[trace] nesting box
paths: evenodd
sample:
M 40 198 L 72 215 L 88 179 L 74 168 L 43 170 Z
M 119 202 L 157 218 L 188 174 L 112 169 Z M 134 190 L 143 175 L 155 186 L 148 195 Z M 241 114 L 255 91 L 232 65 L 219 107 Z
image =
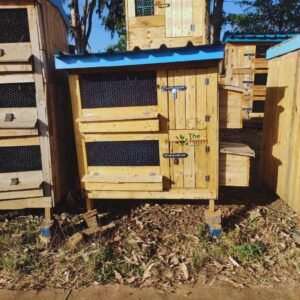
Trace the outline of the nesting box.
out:
M 70 70 L 70 86 L 72 95 L 73 115 L 76 134 L 77 150 L 82 188 L 88 201 L 88 207 L 91 208 L 91 200 L 98 199 L 217 199 L 219 183 L 219 141 L 218 136 L 219 128 L 218 105 L 218 64 L 223 55 L 223 46 L 208 46 L 204 47 L 184 48 L 165 50 L 153 50 L 112 54 L 98 54 L 86 56 L 56 56 L 56 68 Z
M 70 104 L 66 100 L 68 95 L 66 77 L 62 75 L 56 77 L 53 61 L 53 55 L 58 49 L 67 50 L 67 20 L 59 1 L 24 1 L 15 2 L 9 1 L 1 1 L 0 6 L 0 201 L 0 209 L 41 208 L 47 208 L 47 211 L 65 194 L 70 187 L 72 180 L 68 170 L 71 166 L 70 159 L 72 151 L 72 134 L 68 134 L 71 123 L 67 124 L 71 114 Z
M 127 49 L 132 51 L 135 47 L 142 49 L 156 49 L 162 46 L 171 47 L 185 47 L 187 44 L 198 45 L 208 44 L 208 22 L 206 13 L 207 9 L 205 0 L 187 0 L 183 1 L 179 0 L 125 0 L 127 35 Z
M 293 36 L 295 34 L 235 34 L 227 32 L 224 36 L 223 41 L 225 44 L 225 55 L 223 63 L 223 68 L 224 76 L 222 80 L 222 85 L 237 87 L 242 88 L 245 90 L 242 102 L 243 110 L 246 112 L 243 114 L 245 119 L 263 116 L 264 108 L 264 103 L 266 99 L 266 87 L 268 72 L 268 62 L 266 59 L 266 53 L 267 49 Z
M 283 43 L 269 49 L 267 55 L 269 69 L 269 73 L 267 85 L 267 93 L 268 101 L 266 102 L 264 124 L 262 151 L 262 177 L 265 183 L 296 211 L 300 216 L 300 159 L 300 86 L 300 34 L 298 36 Z

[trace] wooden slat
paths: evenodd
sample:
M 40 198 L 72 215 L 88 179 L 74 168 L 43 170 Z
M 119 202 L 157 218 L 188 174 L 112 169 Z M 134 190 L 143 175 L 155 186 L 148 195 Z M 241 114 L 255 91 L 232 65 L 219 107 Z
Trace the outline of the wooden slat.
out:
M 140 16 L 142 17 L 129 18 L 129 32 L 130 34 L 130 30 L 134 28 L 138 28 L 157 27 L 164 27 L 165 24 L 165 20 L 164 16 Z
M 84 136 L 84 138 L 85 142 L 106 141 L 133 141 L 152 140 L 159 140 L 159 139 L 162 134 L 148 133 L 150 134 L 145 133 L 127 134 L 123 133 L 125 134 L 88 134 Z
M 96 176 L 98 175 L 105 176 L 112 176 L 110 175 L 119 176 L 123 175 L 138 176 L 145 176 L 143 175 L 152 176 L 156 176 L 164 173 L 161 172 L 160 166 L 137 166 L 130 168 L 126 167 L 112 166 L 103 166 L 99 167 L 89 166 L 88 169 L 89 174 Z
M 31 129 L 35 127 L 37 122 L 37 109 L 35 108 L 0 108 L 0 128 L 16 128 Z M 13 120 L 11 121 L 5 121 L 6 114 L 13 114 Z
M 153 119 L 158 118 L 158 108 L 155 106 L 149 106 L 147 107 L 125 107 L 119 108 L 87 109 L 83 109 L 82 112 L 83 117 L 77 119 L 76 121 L 81 122 L 87 122 L 110 121 L 134 120 Z
M 85 185 L 85 189 L 88 191 L 161 191 L 163 190 L 163 186 L 162 182 L 158 183 L 94 183 L 86 182 Z
M 0 76 L 0 84 L 18 83 L 30 83 L 34 82 L 34 75 L 32 74 L 4 74 Z
M 104 183 L 157 183 L 162 182 L 162 176 L 160 175 L 152 175 L 154 176 L 146 175 L 85 175 L 82 180 L 83 182 Z
M 16 200 L 0 201 L 0 209 L 3 210 L 19 209 L 34 208 L 51 208 L 52 206 L 52 201 L 51 197 L 36 197 L 38 198 L 34 198 L 20 199 Z
M 22 138 L 18 137 L 19 138 L 0 139 L 0 147 L 5 147 L 24 146 L 28 146 L 39 145 L 40 143 L 39 137 L 26 137 Z
M 251 157 L 255 157 L 255 152 L 248 146 L 244 144 L 236 143 L 220 142 L 220 153 L 225 153 L 235 155 Z
M 4 192 L 0 192 L 0 200 L 18 199 L 29 198 L 42 197 L 43 195 L 43 190 L 41 189 L 33 189 L 31 190 L 18 191 Z M 0 202 L 0 209 L 1 207 L 1 200 Z
M 12 137 L 29 136 L 36 136 L 39 134 L 38 129 L 0 129 L 0 137 Z
M 31 44 L 29 43 L 11 43 L 7 44 L 0 44 L 0 49 L 4 49 L 4 55 L 0 57 L 0 63 L 7 62 L 28 62 L 32 54 Z
M 85 133 L 98 133 L 96 132 L 102 133 L 133 132 L 159 132 L 159 119 L 153 120 L 142 120 L 128 121 L 106 122 L 99 122 L 79 123 L 79 128 L 80 132 Z
M 26 63 L 18 63 L 20 64 L 12 63 L 0 63 L 0 73 L 11 73 L 16 72 L 14 73 L 25 72 L 32 72 L 33 69 L 32 64 Z
M 98 191 L 88 192 L 87 194 L 90 199 L 164 199 L 168 200 L 172 199 L 176 199 L 181 200 L 179 199 L 199 200 L 216 199 L 217 195 L 214 193 L 205 189 L 175 189 L 165 192 L 156 192 L 146 191 L 142 192 L 136 191 L 128 191 L 130 192 L 122 191 Z
M 22 172 L 6 173 L 0 174 L 0 191 L 24 190 L 31 189 L 39 189 L 43 181 L 43 175 L 42 171 L 32 171 L 30 172 Z M 10 180 L 14 178 L 19 180 L 17 185 L 12 185 Z

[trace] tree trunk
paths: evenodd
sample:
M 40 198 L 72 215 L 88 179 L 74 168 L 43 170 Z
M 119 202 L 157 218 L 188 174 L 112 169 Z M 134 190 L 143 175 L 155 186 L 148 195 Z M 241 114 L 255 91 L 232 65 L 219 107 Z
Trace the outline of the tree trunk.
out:
M 212 36 L 211 34 L 213 44 L 218 43 L 220 42 L 220 38 L 221 30 L 223 22 L 223 6 L 224 0 L 214 0 L 213 14 L 212 17 Z

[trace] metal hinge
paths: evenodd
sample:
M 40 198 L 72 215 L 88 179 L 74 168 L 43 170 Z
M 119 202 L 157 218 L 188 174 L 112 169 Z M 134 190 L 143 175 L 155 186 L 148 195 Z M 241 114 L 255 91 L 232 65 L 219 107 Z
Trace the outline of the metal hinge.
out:
M 206 176 L 205 177 L 205 181 L 208 182 L 210 181 L 210 176 L 208 175 Z
M 209 153 L 210 151 L 210 146 L 206 146 L 205 149 L 206 153 Z
M 210 115 L 206 115 L 205 117 L 205 121 L 208 122 L 210 121 L 211 116 Z
M 205 78 L 205 85 L 209 85 L 210 81 L 209 78 Z
M 191 24 L 191 31 L 194 32 L 195 32 L 195 24 Z

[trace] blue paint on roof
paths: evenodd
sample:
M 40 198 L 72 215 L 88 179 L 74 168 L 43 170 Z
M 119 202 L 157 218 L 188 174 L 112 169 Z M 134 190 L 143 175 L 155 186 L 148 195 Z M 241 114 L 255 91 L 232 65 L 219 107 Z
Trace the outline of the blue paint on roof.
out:
M 69 26 L 69 18 L 66 13 L 64 9 L 60 0 L 49 0 L 60 12 L 67 26 Z
M 219 60 L 224 58 L 224 45 L 211 45 L 209 46 L 202 46 L 187 48 L 159 49 L 153 50 L 146 50 L 135 52 L 132 51 L 120 53 L 103 53 L 84 55 L 65 55 L 61 54 L 55 55 L 55 63 L 56 69 L 62 69 L 69 70 L 73 69 L 102 68 L 108 68 L 134 66 L 151 65 L 174 63 L 194 62 L 198 61 Z
M 298 33 L 263 33 L 259 34 L 247 33 L 234 33 L 226 32 L 223 37 L 223 43 L 280 43 L 287 39 L 294 37 Z
M 271 59 L 300 49 L 300 34 L 298 34 L 298 35 L 277 45 L 272 47 L 267 50 L 266 57 L 267 59 Z

